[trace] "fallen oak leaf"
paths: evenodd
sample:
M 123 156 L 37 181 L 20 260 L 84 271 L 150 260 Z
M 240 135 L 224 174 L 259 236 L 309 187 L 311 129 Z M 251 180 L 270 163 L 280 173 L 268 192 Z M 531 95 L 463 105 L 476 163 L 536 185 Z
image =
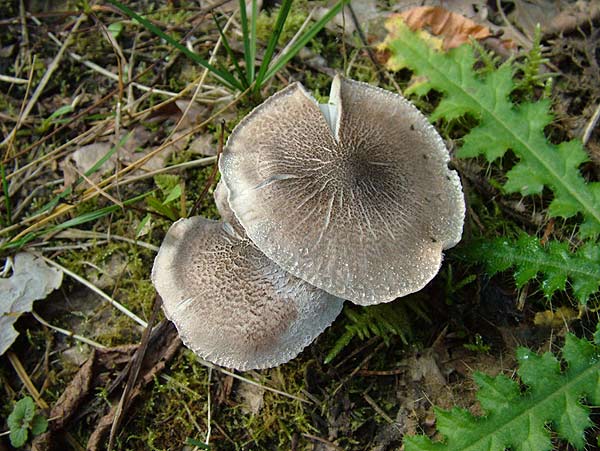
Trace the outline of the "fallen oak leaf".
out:
M 446 50 L 457 47 L 473 38 L 479 40 L 484 39 L 492 35 L 489 28 L 481 25 L 459 14 L 449 11 L 442 7 L 427 6 L 415 7 L 398 14 L 406 23 L 410 29 L 414 31 L 428 27 L 435 36 L 443 35 L 443 48 Z

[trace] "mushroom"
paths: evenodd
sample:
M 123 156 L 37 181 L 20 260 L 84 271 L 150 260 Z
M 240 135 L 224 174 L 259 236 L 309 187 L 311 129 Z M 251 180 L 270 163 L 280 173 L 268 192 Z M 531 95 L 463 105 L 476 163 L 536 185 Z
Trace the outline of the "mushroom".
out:
M 168 231 L 155 260 L 152 272 L 152 282 L 163 300 L 163 308 L 167 317 L 174 322 L 184 343 L 201 357 L 217 364 L 241 370 L 272 367 L 288 361 L 295 356 L 333 322 L 341 310 L 343 301 L 285 272 L 258 250 L 251 241 L 237 233 L 229 223 L 210 220 L 197 216 L 175 222 Z
M 449 154 L 441 137 L 418 110 L 402 96 L 362 83 L 336 76 L 332 85 L 329 104 L 321 105 L 298 83 L 294 83 L 271 97 L 242 120 L 232 132 L 219 162 L 222 178 L 229 192 L 229 205 L 249 238 L 266 256 L 286 271 L 335 296 L 363 305 L 387 302 L 421 289 L 433 278 L 440 268 L 443 250 L 454 246 L 461 238 L 465 209 L 464 198 L 459 177 L 455 171 L 448 168 Z

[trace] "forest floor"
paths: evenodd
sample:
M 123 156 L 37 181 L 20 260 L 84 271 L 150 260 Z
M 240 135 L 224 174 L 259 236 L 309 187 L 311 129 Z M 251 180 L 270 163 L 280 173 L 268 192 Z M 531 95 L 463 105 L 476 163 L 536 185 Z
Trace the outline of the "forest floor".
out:
M 327 97 L 332 76 L 338 73 L 391 90 L 404 89 L 412 83 L 409 71 L 386 72 L 386 53 L 376 50 L 387 34 L 384 23 L 390 14 L 431 2 L 355 1 L 356 23 L 349 13 L 335 18 L 252 97 L 231 90 L 177 50 L 105 2 L 47 0 L 0 0 L 0 113 L 2 180 L 0 243 L 3 262 L 24 251 L 45 257 L 44 269 L 4 265 L 4 278 L 18 274 L 53 287 L 13 324 L 19 335 L 0 360 L 0 432 L 9 431 L 7 419 L 16 401 L 30 395 L 50 422 L 50 431 L 26 442 L 25 449 L 105 449 L 111 435 L 117 450 L 399 450 L 404 434 L 435 434 L 434 406 L 447 409 L 457 406 L 481 414 L 472 373 L 515 375 L 517 347 L 526 346 L 537 352 L 559 349 L 568 330 L 588 338 L 597 321 L 593 298 L 583 310 L 567 289 L 548 300 L 535 280 L 517 289 L 511 271 L 489 277 L 481 267 L 466 264 L 448 250 L 440 274 L 421 291 L 388 305 L 406 318 L 402 332 L 352 338 L 327 365 L 323 362 L 356 317 L 364 317 L 365 308 L 346 304 L 340 318 L 296 358 L 276 368 L 239 373 L 205 363 L 183 346 L 156 304 L 150 273 L 156 251 L 171 223 L 198 202 L 202 216 L 219 219 L 212 195 L 217 179 L 213 173 L 223 123 L 225 137 L 261 100 L 297 80 L 319 100 Z M 590 158 L 584 173 L 593 181 L 600 175 L 600 131 L 589 127 L 600 102 L 600 9 L 594 1 L 558 2 L 547 0 L 476 1 L 456 0 L 438 3 L 490 30 L 491 35 L 479 44 L 496 51 L 501 59 L 520 58 L 533 46 L 538 22 L 545 62 L 540 72 L 555 74 L 550 98 L 555 119 L 545 133 L 557 139 L 584 138 Z M 495 230 L 520 228 L 542 237 L 571 235 L 568 224 L 546 218 L 544 197 L 503 196 L 490 175 L 500 171 L 481 160 L 453 162 L 462 177 L 468 205 L 465 234 L 496 222 Z M 161 29 L 232 71 L 232 63 L 221 43 L 212 13 L 225 24 L 234 54 L 242 50 L 238 2 L 173 0 L 168 2 L 132 1 L 127 4 Z M 320 18 L 327 10 L 327 2 L 295 1 L 279 43 L 289 42 L 310 14 Z M 277 6 L 264 0 L 258 24 L 259 57 L 274 25 Z M 432 94 L 416 103 L 423 111 L 431 113 L 438 99 Z M 593 411 L 596 427 L 587 434 L 588 449 L 599 443 L 597 411 Z M 440 132 L 453 150 L 456 130 L 441 124 Z M 11 449 L 7 433 L 0 436 L 0 451 Z M 556 438 L 556 449 L 575 449 Z M 56 271 L 62 272 L 62 283 L 51 280 Z M 355 23 L 359 24 L 369 47 L 365 47 Z

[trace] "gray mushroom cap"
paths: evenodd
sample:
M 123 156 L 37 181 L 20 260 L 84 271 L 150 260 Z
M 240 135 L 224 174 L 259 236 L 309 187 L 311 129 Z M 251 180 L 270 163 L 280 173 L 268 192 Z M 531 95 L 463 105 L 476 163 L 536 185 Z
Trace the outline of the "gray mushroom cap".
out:
M 465 209 L 464 198 L 458 173 L 448 168 L 449 154 L 441 138 L 423 115 L 402 96 L 362 83 L 337 76 L 333 81 L 329 104 L 321 107 L 300 83 L 295 83 L 272 96 L 238 124 L 230 136 L 219 163 L 222 177 L 229 191 L 229 204 L 248 236 L 263 253 L 288 272 L 334 295 L 362 305 L 386 302 L 419 290 L 435 276 L 441 264 L 443 250 L 455 245 L 461 238 Z
M 219 180 L 215 189 L 213 195 L 217 209 L 223 221 L 229 223 L 235 232 L 241 237 L 246 237 L 245 231 L 237 219 L 230 207 L 228 201 L 229 191 L 225 184 L 222 180 Z
M 174 322 L 185 345 L 203 358 L 220 365 L 241 370 L 272 367 L 288 361 L 294 357 L 332 323 L 341 310 L 343 301 L 285 272 L 265 256 L 247 239 L 238 237 L 229 224 L 198 217 L 179 220 L 170 227 L 153 265 L 152 280 L 163 301 L 163 308 L 167 317 Z

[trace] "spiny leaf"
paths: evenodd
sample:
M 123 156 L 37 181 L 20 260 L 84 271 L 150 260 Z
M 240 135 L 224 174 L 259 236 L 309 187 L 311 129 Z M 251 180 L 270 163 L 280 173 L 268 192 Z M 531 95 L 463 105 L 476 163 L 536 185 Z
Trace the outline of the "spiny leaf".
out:
M 455 253 L 458 257 L 485 264 L 486 269 L 491 275 L 514 267 L 514 276 L 518 288 L 522 287 L 526 283 L 540 274 L 540 281 L 542 290 L 547 297 L 551 297 L 556 291 L 565 290 L 568 278 L 570 279 L 573 293 L 580 303 L 585 304 L 591 295 L 600 289 L 600 248 L 593 242 L 586 243 L 574 253 L 570 251 L 568 243 L 555 241 L 551 241 L 542 246 L 539 239 L 522 233 L 516 240 L 504 237 L 489 240 L 475 240 Z
M 580 141 L 574 140 L 555 145 L 549 142 L 544 134 L 544 129 L 552 120 L 549 101 L 526 102 L 516 106 L 508 97 L 515 88 L 512 62 L 506 62 L 495 71 L 479 75 L 474 69 L 476 61 L 472 46 L 465 45 L 442 54 L 406 27 L 398 17 L 388 23 L 390 34 L 384 44 L 393 53 L 387 65 L 394 70 L 406 67 L 428 80 L 419 89 L 420 94 L 432 88 L 443 93 L 443 97 L 431 117 L 432 121 L 441 118 L 451 120 L 468 113 L 478 120 L 479 124 L 465 136 L 463 145 L 457 155 L 462 158 L 483 155 L 490 162 L 502 157 L 508 149 L 512 150 L 519 160 L 512 170 L 507 172 L 506 192 L 519 192 L 524 195 L 540 193 L 545 185 L 553 191 L 554 197 L 548 211 L 549 216 L 567 218 L 580 214 L 584 218 L 578 232 L 582 238 L 599 236 L 600 232 L 600 183 L 587 183 L 578 168 L 588 158 Z
M 562 350 L 562 358 L 567 368 L 562 372 L 559 360 L 551 353 L 539 355 L 526 348 L 518 349 L 517 356 L 519 367 L 518 374 L 526 389 L 523 394 L 518 382 L 501 375 L 492 377 L 476 372 L 474 378 L 479 387 L 478 398 L 485 413 L 482 417 L 474 416 L 465 409 L 455 408 L 449 411 L 436 409 L 438 431 L 446 437 L 443 442 L 434 442 L 424 436 L 404 437 L 405 451 L 503 451 L 507 448 L 517 451 L 544 451 L 553 449 L 547 425 L 551 425 L 557 435 L 578 449 L 583 449 L 585 445 L 585 430 L 592 426 L 589 405 L 597 405 L 600 401 L 600 351 L 599 346 L 569 334 Z

